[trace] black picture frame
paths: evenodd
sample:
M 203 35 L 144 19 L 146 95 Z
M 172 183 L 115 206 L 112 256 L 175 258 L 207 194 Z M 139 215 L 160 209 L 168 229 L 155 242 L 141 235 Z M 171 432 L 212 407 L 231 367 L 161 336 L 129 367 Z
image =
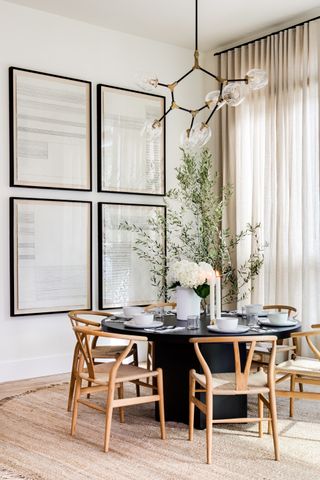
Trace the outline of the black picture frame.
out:
M 154 94 L 153 93 L 145 92 L 104 84 L 98 84 L 97 87 L 97 157 L 98 163 L 97 167 L 98 185 L 98 192 L 145 195 L 152 196 L 166 196 L 166 117 L 162 121 L 163 127 L 161 147 L 162 149 L 162 167 L 160 164 L 160 168 L 162 172 L 161 185 L 161 190 L 155 193 L 151 191 L 147 191 L 131 189 L 111 187 L 107 188 L 104 188 L 103 183 L 103 176 L 102 169 L 103 171 L 102 135 L 102 131 L 104 127 L 102 109 L 103 89 L 115 90 L 113 92 L 122 92 L 128 95 L 135 95 L 142 100 L 144 98 L 157 99 L 162 102 L 162 106 L 160 116 L 164 115 L 166 108 L 166 96 Z
M 92 83 L 86 80 L 82 80 L 55 74 L 32 70 L 11 66 L 9 69 L 9 134 L 10 156 L 10 186 L 26 188 L 36 188 L 60 190 L 85 191 L 92 191 Z M 17 106 L 15 78 L 19 73 L 30 76 L 34 75 L 39 78 L 57 79 L 57 82 L 64 81 L 69 85 L 75 84 L 84 85 L 86 89 L 85 132 L 85 154 L 86 186 L 65 186 L 63 183 L 54 185 L 54 183 L 28 180 L 18 179 L 19 163 L 17 156 L 18 150 L 16 144 L 18 139 L 17 130 Z M 83 126 L 64 118 L 56 121 L 61 122 L 73 129 L 81 128 Z M 39 129 L 37 124 L 37 128 L 31 129 L 28 126 L 21 129 L 36 130 L 38 135 L 50 135 L 50 130 L 43 129 Z M 45 148 L 45 142 L 38 142 L 38 147 L 34 146 L 35 150 L 35 157 L 40 154 L 41 148 Z M 65 131 L 59 130 L 59 132 L 51 131 L 52 136 L 56 135 L 58 139 L 60 132 L 65 137 L 69 137 Z M 77 138 L 82 136 L 81 132 L 75 131 L 69 133 Z M 39 117 L 35 116 L 29 116 L 29 121 L 35 122 L 39 121 Z M 40 117 L 41 121 L 50 125 L 50 119 Z M 41 102 L 35 102 L 34 108 L 40 110 Z M 71 114 L 71 108 L 80 110 L 79 104 L 69 108 Z M 51 104 L 47 103 L 48 108 L 54 108 Z M 29 154 L 27 150 L 24 154 L 27 158 Z M 63 108 L 63 106 L 56 105 L 56 108 Z M 76 98 L 72 101 L 76 104 Z M 31 106 L 32 100 L 28 100 Z M 58 159 L 57 154 L 54 159 Z M 26 138 L 23 142 L 27 143 Z
M 103 207 L 107 206 L 114 207 L 131 207 L 142 208 L 146 207 L 148 209 L 160 208 L 163 212 L 164 217 L 166 218 L 166 206 L 159 204 L 148 204 L 108 202 L 98 202 L 98 300 L 99 310 L 102 310 L 118 308 L 123 306 L 123 302 L 107 304 L 104 301 L 104 274 L 103 263 L 104 259 L 103 244 Z M 144 301 L 131 299 L 127 299 L 126 304 L 134 306 L 145 306 L 154 302 L 157 298 L 153 297 Z M 166 237 L 166 228 L 164 226 L 163 236 L 165 254 L 167 250 Z M 139 277 L 140 286 L 143 280 Z M 118 245 L 122 245 L 120 241 Z M 148 281 L 149 279 L 149 271 L 148 273 Z
M 62 199 L 15 197 L 9 197 L 9 213 L 10 223 L 9 227 L 10 237 L 10 317 L 64 313 L 74 309 L 92 310 L 92 201 L 85 201 Z M 29 202 L 54 204 L 59 203 L 68 205 L 70 204 L 87 205 L 88 224 L 83 230 L 87 236 L 85 241 L 89 244 L 86 246 L 87 258 L 85 274 L 86 291 L 87 299 L 86 303 L 82 305 L 74 304 L 66 305 L 59 308 L 50 307 L 38 308 L 20 308 L 19 297 L 20 290 L 17 286 L 19 281 L 18 248 L 20 237 L 18 232 L 19 226 L 18 220 L 16 217 L 16 209 L 17 201 L 26 204 Z M 32 248 L 37 248 L 31 244 L 20 242 L 20 247 L 26 249 L 24 260 L 29 259 L 28 257 L 32 257 Z M 59 279 L 55 279 L 54 272 L 49 272 L 49 280 L 51 277 L 52 284 L 62 289 L 64 277 L 59 284 Z M 27 213 L 26 222 L 28 226 L 26 235 L 30 234 L 30 224 L 33 224 L 31 219 Z M 72 266 L 67 265 L 68 275 L 72 276 Z M 53 219 L 52 215 L 48 215 L 48 224 L 52 225 Z M 74 234 L 68 237 L 69 241 L 74 242 L 75 231 Z M 70 250 L 74 250 L 73 243 Z M 61 237 L 61 231 L 58 236 Z

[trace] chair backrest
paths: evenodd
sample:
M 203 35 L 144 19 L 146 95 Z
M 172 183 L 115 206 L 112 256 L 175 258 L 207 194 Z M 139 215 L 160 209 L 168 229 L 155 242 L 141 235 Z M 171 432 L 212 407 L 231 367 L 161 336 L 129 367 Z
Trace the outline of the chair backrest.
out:
M 233 344 L 233 348 L 235 369 L 235 390 L 240 391 L 246 391 L 248 388 L 248 383 L 254 352 L 257 342 L 265 342 L 271 344 L 270 361 L 268 371 L 268 384 L 274 381 L 274 373 L 277 336 L 243 336 L 241 337 L 219 337 L 191 338 L 190 342 L 194 344 L 195 351 L 206 378 L 206 382 L 207 388 L 212 387 L 212 373 L 200 349 L 199 345 L 204 344 Z M 244 343 L 251 346 L 247 351 L 247 355 L 245 365 L 241 365 L 240 349 L 239 346 L 240 343 Z
M 304 339 L 306 342 L 309 348 L 315 357 L 316 359 L 320 360 L 320 352 L 319 348 L 315 345 L 314 341 L 316 340 L 316 336 L 320 338 L 320 325 L 318 330 L 306 331 L 293 333 L 292 332 L 291 337 L 298 353 L 301 349 L 301 347 L 300 342 Z
M 112 316 L 113 314 L 109 312 L 90 310 L 76 310 L 68 312 L 68 315 L 72 325 L 72 327 L 79 326 L 89 326 L 96 327 L 100 328 L 100 322 L 91 319 L 91 320 L 83 317 L 84 315 L 87 316 L 96 316 L 103 317 Z
M 144 309 L 146 312 L 157 308 L 161 308 L 167 306 L 171 307 L 172 308 L 176 308 L 176 302 L 170 302 L 158 301 L 160 302 L 156 302 L 145 307 L 144 308 Z
M 117 370 L 132 348 L 133 345 L 136 341 L 147 340 L 147 337 L 142 337 L 138 336 L 117 334 L 105 332 L 98 330 L 94 327 L 90 326 L 89 327 L 75 326 L 73 328 L 77 339 L 79 350 L 81 353 L 81 357 L 79 365 L 80 372 L 85 367 L 87 368 L 90 379 L 95 379 L 95 364 L 92 355 L 92 338 L 101 337 L 111 339 L 122 339 L 128 341 L 128 343 L 118 356 L 117 356 L 113 362 L 113 366 L 110 373 L 110 382 L 115 379 Z
M 274 304 L 270 305 L 264 305 L 263 308 L 265 310 L 275 310 L 279 312 L 287 312 L 289 317 L 295 318 L 297 315 L 297 309 L 294 307 L 286 305 L 278 304 Z

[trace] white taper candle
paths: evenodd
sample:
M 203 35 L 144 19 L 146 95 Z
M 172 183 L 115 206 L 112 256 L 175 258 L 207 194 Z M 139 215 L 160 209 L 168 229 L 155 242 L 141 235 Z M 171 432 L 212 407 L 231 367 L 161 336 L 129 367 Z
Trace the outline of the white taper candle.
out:
M 219 272 L 216 272 L 216 314 L 217 318 L 220 318 L 221 316 L 221 276 Z
M 210 320 L 214 320 L 215 318 L 215 293 L 216 275 L 214 271 L 213 272 L 210 279 Z

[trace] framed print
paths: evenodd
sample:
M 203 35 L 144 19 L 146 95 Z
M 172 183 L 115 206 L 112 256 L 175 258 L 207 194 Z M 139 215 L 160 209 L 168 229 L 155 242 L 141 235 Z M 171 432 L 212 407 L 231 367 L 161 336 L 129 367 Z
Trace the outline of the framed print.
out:
M 140 227 L 161 242 L 162 240 L 165 249 L 165 231 L 161 236 L 158 232 L 154 232 L 147 222 L 148 218 L 155 218 L 158 213 L 165 215 L 165 206 L 106 203 L 98 203 L 98 243 L 99 265 L 99 309 L 123 307 L 125 305 L 148 305 L 157 299 L 157 288 L 151 285 L 149 265 L 144 259 L 140 259 L 134 249 L 134 245 L 138 233 L 121 228 L 122 223 L 126 221 L 130 224 Z
M 157 139 L 151 139 L 150 135 L 142 134 L 146 123 L 162 117 L 165 111 L 165 97 L 141 92 L 104 85 L 97 85 L 98 135 L 98 191 L 155 195 L 165 195 L 165 118 L 163 122 L 162 134 Z
M 91 285 L 92 281 L 91 266 L 91 202 L 26 198 L 10 198 L 10 224 L 11 290 L 11 316 L 64 312 L 76 309 L 91 309 Z
M 78 80 L 14 67 L 9 67 L 10 140 L 10 186 L 81 190 L 91 191 L 91 82 Z

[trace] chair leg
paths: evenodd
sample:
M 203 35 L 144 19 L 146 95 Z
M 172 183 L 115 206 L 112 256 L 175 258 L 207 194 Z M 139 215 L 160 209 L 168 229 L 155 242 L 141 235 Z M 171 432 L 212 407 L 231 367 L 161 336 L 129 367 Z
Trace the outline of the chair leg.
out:
M 68 398 L 67 411 L 71 411 L 74 394 L 75 385 L 76 381 L 76 375 L 79 352 L 78 344 L 77 344 L 74 351 L 72 366 L 71 374 L 70 379 L 69 394 Z
M 133 358 L 133 364 L 138 367 L 139 366 L 138 355 L 137 345 L 135 343 L 134 347 Z M 140 397 L 140 386 L 138 385 L 136 385 L 136 393 L 137 397 Z
M 78 411 L 78 400 L 80 396 L 81 386 L 81 378 L 78 378 L 76 381 L 75 393 L 73 403 L 72 423 L 71 424 L 71 434 L 72 436 L 75 434 L 76 428 L 77 419 Z
M 75 385 L 75 376 L 72 370 L 70 378 L 69 393 L 68 398 L 67 411 L 71 412 L 73 400 Z
M 119 413 L 120 423 L 124 423 L 125 421 L 124 411 L 124 407 L 119 407 Z M 118 397 L 119 399 L 123 399 L 124 395 L 123 383 L 121 383 L 118 388 Z
M 298 386 L 299 384 L 299 390 L 302 394 L 304 392 L 303 383 L 299 383 Z
M 110 386 L 109 387 L 107 396 L 106 409 L 105 432 L 104 441 L 104 452 L 108 452 L 109 448 L 110 438 L 111 428 L 113 409 L 114 387 L 114 385 Z
M 92 386 L 92 382 L 90 381 L 88 381 L 88 387 L 91 387 Z M 87 399 L 90 399 L 90 393 L 87 394 Z
M 213 399 L 212 392 L 207 391 L 206 394 L 206 437 L 207 459 L 207 464 L 211 464 L 212 460 L 212 427 L 213 405 Z
M 195 405 L 192 400 L 192 399 L 195 395 L 195 380 L 193 376 L 194 369 L 193 371 L 191 370 L 189 374 L 189 441 L 193 441 L 194 427 L 194 419 Z
M 270 412 L 272 427 L 273 442 L 274 446 L 275 460 L 280 460 L 279 446 L 278 435 L 277 420 L 276 399 L 275 389 L 270 389 L 269 396 L 269 402 Z
M 293 417 L 294 413 L 294 398 L 292 397 L 291 396 L 290 401 L 289 416 L 292 417 Z M 293 392 L 295 391 L 295 381 L 296 375 L 291 375 L 290 384 L 290 391 Z
M 157 386 L 159 397 L 159 413 L 160 421 L 161 439 L 164 440 L 166 439 L 165 417 L 164 406 L 164 402 L 163 381 L 163 373 L 161 368 L 157 369 L 158 374 L 157 377 Z
M 153 365 L 152 364 L 152 342 L 148 342 L 147 355 L 147 368 L 148 370 L 152 370 Z
M 258 397 L 258 415 L 260 420 L 259 423 L 259 437 L 262 438 L 263 436 L 263 424 L 264 410 L 263 412 L 264 407 L 263 402 L 261 396 L 261 394 L 259 394 Z
M 153 342 L 151 342 L 149 341 L 147 345 L 147 370 L 153 371 Z M 151 377 L 147 378 L 147 382 L 149 385 L 150 378 Z

